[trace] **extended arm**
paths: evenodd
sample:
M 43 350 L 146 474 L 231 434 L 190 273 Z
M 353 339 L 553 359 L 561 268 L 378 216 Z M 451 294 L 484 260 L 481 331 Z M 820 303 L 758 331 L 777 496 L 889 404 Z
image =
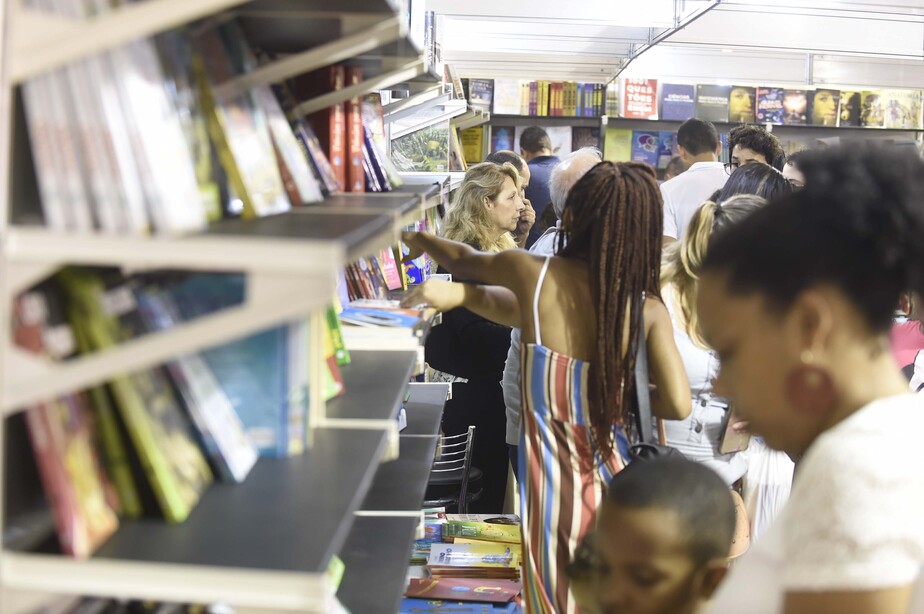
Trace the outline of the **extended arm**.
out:
M 509 260 L 513 254 L 525 255 L 517 249 L 498 253 L 487 253 L 478 251 L 463 243 L 442 238 L 423 232 L 403 232 L 402 240 L 410 249 L 410 254 L 405 257 L 405 261 L 415 258 L 426 252 L 442 266 L 456 277 L 494 285 L 507 285 L 512 276 Z
M 786 594 L 784 614 L 864 614 L 872 612 L 879 614 L 905 614 L 908 610 L 912 589 L 911 585 L 902 587 L 865 591 L 792 592 Z
M 669 314 L 663 304 L 654 300 L 646 301 L 644 317 L 648 328 L 647 340 L 652 380 L 656 387 L 652 394 L 652 412 L 659 418 L 670 420 L 683 420 L 691 413 L 692 407 L 691 393 L 683 363 L 674 340 L 673 329 Z
M 484 318 L 503 325 L 514 327 L 520 327 L 520 313 L 518 300 L 511 290 L 498 286 L 486 286 L 475 284 L 447 282 L 440 280 L 431 279 L 411 290 L 402 300 L 402 306 L 411 307 L 423 304 L 443 312 L 460 307 L 464 307 Z

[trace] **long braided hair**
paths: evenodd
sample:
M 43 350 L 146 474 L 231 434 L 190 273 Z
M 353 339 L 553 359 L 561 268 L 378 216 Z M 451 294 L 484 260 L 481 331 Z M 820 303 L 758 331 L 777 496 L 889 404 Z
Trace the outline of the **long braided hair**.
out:
M 634 162 L 615 163 L 606 161 L 597 165 L 576 183 L 568 195 L 563 214 L 562 232 L 559 237 L 558 256 L 588 261 L 591 297 L 595 304 L 597 335 L 595 358 L 589 366 L 589 402 L 591 434 L 598 450 L 606 458 L 613 450 L 613 427 L 626 422 L 634 389 L 635 343 L 645 342 L 643 327 L 637 326 L 636 309 L 642 309 L 641 295 L 660 298 L 660 279 L 663 205 L 654 170 L 646 164 Z M 628 341 L 624 337 L 626 321 L 630 321 Z

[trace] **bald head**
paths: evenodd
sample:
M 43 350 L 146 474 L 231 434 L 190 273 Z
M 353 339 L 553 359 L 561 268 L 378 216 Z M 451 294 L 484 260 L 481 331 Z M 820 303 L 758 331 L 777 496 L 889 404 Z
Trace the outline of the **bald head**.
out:
M 586 147 L 573 152 L 564 158 L 562 162 L 552 171 L 549 184 L 551 201 L 557 218 L 560 219 L 570 190 L 588 171 L 602 161 L 602 157 L 600 151 L 592 147 Z

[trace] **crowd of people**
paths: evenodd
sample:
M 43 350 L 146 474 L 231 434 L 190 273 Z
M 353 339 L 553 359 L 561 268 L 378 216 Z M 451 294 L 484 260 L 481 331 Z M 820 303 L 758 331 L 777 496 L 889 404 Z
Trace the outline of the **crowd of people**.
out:
M 920 301 L 924 287 L 924 164 L 915 154 L 886 147 L 860 146 L 801 152 L 786 157 L 777 138 L 760 126 L 739 125 L 728 136 L 728 164 L 720 163 L 721 143 L 712 123 L 691 118 L 677 132 L 679 159 L 661 184 L 653 168 L 641 162 L 607 162 L 591 147 L 557 159 L 542 128 L 524 130 L 520 152 L 500 151 L 470 168 L 447 213 L 442 235 L 405 233 L 410 259 L 426 251 L 454 281 L 430 280 L 407 295 L 405 304 L 429 304 L 445 314 L 427 341 L 426 360 L 433 373 L 456 383 L 442 425 L 448 435 L 477 426 L 473 463 L 484 475 L 472 512 L 501 513 L 510 465 L 517 480 L 523 528 L 525 610 L 531 613 L 839 612 L 924 612 L 924 592 L 915 591 L 924 561 L 924 453 L 914 440 L 924 420 L 924 356 Z M 636 455 L 638 398 L 647 393 L 661 445 L 657 458 Z M 648 378 L 634 369 L 640 344 L 647 350 Z

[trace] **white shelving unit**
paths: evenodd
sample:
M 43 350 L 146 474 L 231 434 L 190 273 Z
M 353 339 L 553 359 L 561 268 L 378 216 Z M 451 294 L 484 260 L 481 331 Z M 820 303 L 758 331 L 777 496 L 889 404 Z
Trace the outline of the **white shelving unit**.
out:
M 296 318 L 311 317 L 312 339 L 320 339 L 322 310 L 334 292 L 337 274 L 346 263 L 394 244 L 401 228 L 425 216 L 426 210 L 445 203 L 450 178 L 438 174 L 386 194 L 346 194 L 281 215 L 250 221 L 228 220 L 211 225 L 204 233 L 180 237 L 130 237 L 55 233 L 13 217 L 8 197 L 0 200 L 0 423 L 4 430 L 25 406 L 106 381 L 118 374 L 153 366 Z M 329 612 L 334 594 L 324 574 L 332 557 L 348 545 L 351 556 L 361 556 L 370 525 L 355 522 L 384 460 L 415 464 L 413 493 L 421 492 L 420 475 L 431 463 L 419 444 L 405 457 L 395 419 L 417 359 L 416 352 L 355 352 L 354 364 L 344 368 L 347 394 L 326 404 L 319 398 L 322 351 L 317 340 L 311 350 L 311 446 L 305 455 L 283 459 L 261 459 L 243 484 L 213 484 L 185 523 L 173 526 L 158 520 L 123 521 L 117 533 L 88 561 L 4 544 L 0 551 L 0 611 L 5 611 L 4 594 L 25 591 L 70 595 L 82 594 L 202 603 L 227 602 L 242 612 Z M 219 95 L 226 96 L 340 62 L 364 67 L 362 83 L 300 103 L 294 114 L 307 114 L 365 93 L 409 82 L 411 91 L 437 90 L 439 79 L 426 64 L 415 18 L 408 24 L 406 0 L 271 0 L 245 4 L 240 0 L 143 0 L 94 19 L 69 20 L 24 9 L 20 0 L 10 0 L 0 12 L 0 190 L 9 195 L 13 156 L 24 156 L 22 142 L 14 143 L 13 90 L 23 81 L 139 37 L 146 37 L 202 18 L 236 16 L 249 39 L 282 59 L 222 85 Z M 65 265 L 117 266 L 126 268 L 240 272 L 248 275 L 247 296 L 243 304 L 110 349 L 56 364 L 17 350 L 10 337 L 10 305 L 17 294 Z M 400 546 L 408 546 L 418 523 L 407 509 L 375 511 Z M 435 438 L 442 402 L 433 402 L 422 430 L 414 437 Z M 362 573 L 375 573 L 357 564 L 349 574 L 351 586 L 362 587 Z M 390 560 L 407 559 L 401 548 L 389 552 Z M 4 481 L 0 498 L 17 496 Z M 404 586 L 387 586 L 396 599 Z M 17 518 L 0 518 L 4 530 Z M 5 458 L 0 431 L 0 463 Z M 392 548 L 385 542 L 368 548 Z

